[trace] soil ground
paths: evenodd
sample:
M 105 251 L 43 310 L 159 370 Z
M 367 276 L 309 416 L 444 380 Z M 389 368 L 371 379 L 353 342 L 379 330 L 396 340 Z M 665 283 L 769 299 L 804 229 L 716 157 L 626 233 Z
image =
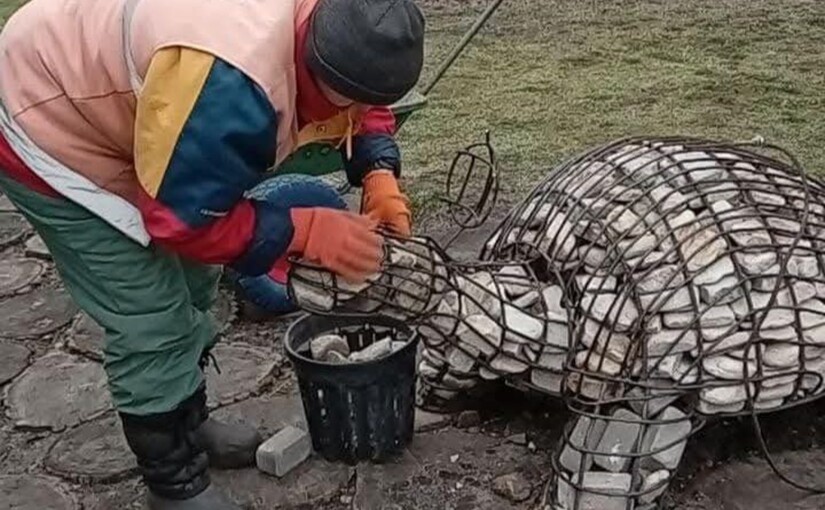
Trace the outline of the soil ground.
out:
M 744 139 L 759 134 L 792 150 L 807 169 L 820 174 L 825 168 L 823 79 L 825 30 L 825 5 L 814 0 L 693 0 L 682 3 L 652 0 L 584 1 L 576 0 L 508 0 L 429 97 L 430 105 L 407 124 L 400 136 L 405 153 L 405 173 L 421 231 L 446 240 L 451 230 L 439 198 L 445 179 L 445 169 L 454 152 L 491 129 L 500 158 L 503 192 L 497 212 L 505 210 L 558 161 L 595 143 L 630 134 L 679 134 Z M 502 388 L 480 400 L 463 403 L 462 409 L 479 409 L 481 423 L 458 429 L 455 413 L 443 418 L 420 414 L 420 430 L 406 456 L 391 465 L 346 467 L 314 459 L 282 481 L 249 472 L 216 474 L 215 478 L 250 508 L 398 508 L 409 509 L 543 508 L 542 488 L 549 475 L 549 452 L 554 448 L 567 413 L 560 403 Z M 0 488 L 18 487 L 0 497 L 0 508 L 139 509 L 141 490 L 121 444 L 104 444 L 97 461 L 108 476 L 71 476 L 57 466 L 77 459 L 57 448 L 90 422 L 55 431 L 14 426 L 5 401 L 0 426 Z M 784 485 L 763 460 L 749 418 L 712 422 L 691 441 L 677 481 L 665 498 L 665 508 L 695 510 L 825 509 L 825 499 Z M 806 484 L 825 486 L 825 404 L 815 404 L 762 417 L 767 444 L 782 472 Z M 219 404 L 216 413 L 225 416 L 244 416 L 268 431 L 296 418 L 296 389 L 288 363 L 279 363 L 271 377 L 235 402 Z M 425 84 L 436 65 L 487 3 L 479 0 L 423 0 L 429 27 Z M 256 322 L 242 317 L 228 329 L 226 341 L 279 351 L 284 322 Z M 31 351 L 28 366 L 52 351 L 66 352 L 67 325 L 52 333 L 23 342 Z M 494 492 L 494 478 L 518 472 L 529 491 L 522 502 Z M 485 229 L 460 236 L 451 249 L 461 257 L 473 258 Z M 6 17 L 21 0 L 0 0 L 0 22 Z M 51 268 L 36 287 L 60 287 Z M 57 497 L 16 501 L 13 494 L 52 494 Z M 0 324 L 6 324 L 9 301 L 0 297 Z M 2 259 L 23 253 L 20 243 L 0 253 Z M 26 486 L 22 478 L 40 480 L 43 485 Z M 4 392 L 15 382 L 2 382 Z

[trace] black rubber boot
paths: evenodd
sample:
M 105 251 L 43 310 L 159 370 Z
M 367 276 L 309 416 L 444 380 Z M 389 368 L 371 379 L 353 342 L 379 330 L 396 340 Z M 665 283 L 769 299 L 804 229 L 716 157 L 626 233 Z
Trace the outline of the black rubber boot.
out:
M 171 412 L 142 416 L 120 413 L 127 442 L 137 458 L 139 468 L 149 491 L 148 503 L 150 510 L 241 510 L 233 503 L 216 488 L 210 486 L 207 452 L 197 443 L 196 431 L 207 419 L 205 390 L 202 388 Z
M 263 439 L 255 428 L 241 422 L 236 421 L 225 423 L 208 417 L 208 410 L 204 399 L 202 413 L 204 420 L 195 433 L 195 439 L 200 447 L 207 453 L 210 466 L 220 469 L 235 469 L 254 466 L 257 448 L 262 443 Z M 206 349 L 201 355 L 199 365 L 204 374 L 211 362 L 217 372 L 221 373 L 216 358 L 211 354 L 210 349 Z
M 256 429 L 246 424 L 239 422 L 221 422 L 209 417 L 195 432 L 196 442 L 207 452 L 210 466 L 220 469 L 236 469 L 255 465 L 256 452 L 263 439 Z

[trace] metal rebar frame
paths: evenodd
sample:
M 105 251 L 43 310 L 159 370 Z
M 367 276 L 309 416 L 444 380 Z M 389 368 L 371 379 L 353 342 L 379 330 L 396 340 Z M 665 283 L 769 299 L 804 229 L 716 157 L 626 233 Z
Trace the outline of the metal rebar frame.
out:
M 676 137 L 623 139 L 591 150 L 558 166 L 502 221 L 475 264 L 458 264 L 430 239 L 387 239 L 384 269 L 366 284 L 355 287 L 337 281 L 334 275 L 302 265 L 292 272 L 292 292 L 302 306 L 319 313 L 377 313 L 404 319 L 418 326 L 426 344 L 418 370 L 426 392 L 448 399 L 492 379 L 562 397 L 574 415 L 554 456 L 555 477 L 547 500 L 568 510 L 600 508 L 631 510 L 651 505 L 667 487 L 689 436 L 701 427 L 706 416 L 752 415 L 758 430 L 757 414 L 807 403 L 823 394 L 825 369 L 825 182 L 806 174 L 792 156 L 778 147 L 757 143 L 728 143 Z

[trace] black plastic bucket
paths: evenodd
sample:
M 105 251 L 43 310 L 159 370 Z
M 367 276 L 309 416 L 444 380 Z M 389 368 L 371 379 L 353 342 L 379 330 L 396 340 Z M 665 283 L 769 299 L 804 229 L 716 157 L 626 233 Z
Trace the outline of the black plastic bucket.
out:
M 328 460 L 355 464 L 361 461 L 381 462 L 401 452 L 412 441 L 414 426 L 415 368 L 418 337 L 402 322 L 386 317 L 370 317 L 367 325 L 365 318 L 319 316 L 309 315 L 296 320 L 286 332 L 285 341 L 286 351 L 295 369 L 314 450 Z M 359 350 L 390 334 L 397 340 L 407 342 L 402 348 L 380 359 L 361 363 L 334 364 L 310 359 L 309 343 L 314 337 L 329 333 L 339 334 L 347 339 L 351 350 Z

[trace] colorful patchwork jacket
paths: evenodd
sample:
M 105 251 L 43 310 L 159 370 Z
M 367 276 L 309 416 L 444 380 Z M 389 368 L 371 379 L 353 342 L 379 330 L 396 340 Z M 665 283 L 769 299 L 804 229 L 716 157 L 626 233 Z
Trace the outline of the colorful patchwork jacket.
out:
M 399 150 L 394 141 L 395 119 L 387 108 L 357 106 L 341 110 L 323 96 L 300 57 L 310 15 L 317 0 L 208 0 L 32 0 L 10 19 L 0 36 L 0 169 L 38 192 L 64 196 L 90 210 L 137 242 L 147 246 L 151 241 L 206 264 L 228 264 L 247 274 L 265 273 L 286 249 L 293 232 L 287 209 L 244 197 L 247 192 L 298 147 L 317 140 L 333 144 L 344 153 L 349 180 L 354 183 L 377 164 L 399 171 Z

